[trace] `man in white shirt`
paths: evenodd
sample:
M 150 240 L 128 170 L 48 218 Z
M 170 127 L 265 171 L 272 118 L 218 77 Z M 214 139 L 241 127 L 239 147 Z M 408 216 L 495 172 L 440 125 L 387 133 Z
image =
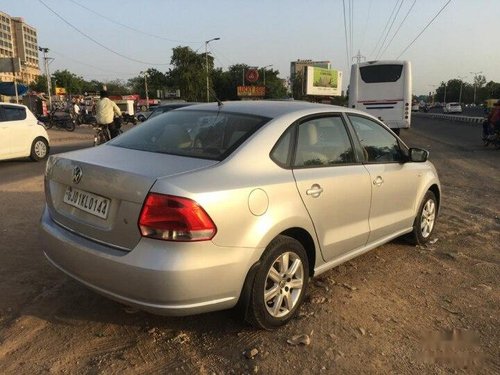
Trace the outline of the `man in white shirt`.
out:
M 100 93 L 101 98 L 96 105 L 96 118 L 97 124 L 107 126 L 109 130 L 112 139 L 119 134 L 119 129 L 115 126 L 114 120 L 115 114 L 119 117 L 121 116 L 121 112 L 118 106 L 113 101 L 108 98 L 108 92 L 103 89 Z

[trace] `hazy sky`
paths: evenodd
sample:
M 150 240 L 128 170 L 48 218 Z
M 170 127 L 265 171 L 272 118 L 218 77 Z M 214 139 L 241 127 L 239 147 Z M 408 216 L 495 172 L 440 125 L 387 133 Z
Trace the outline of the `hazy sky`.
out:
M 230 65 L 240 63 L 261 67 L 272 64 L 282 78 L 290 76 L 290 62 L 299 59 L 330 60 L 333 67 L 344 72 L 344 89 L 348 84 L 350 64 L 346 50 L 346 41 L 354 56 L 359 51 L 369 59 L 396 59 L 435 16 L 448 0 L 246 0 L 99 0 L 0 0 L 0 10 L 12 16 L 22 17 L 38 31 L 39 45 L 50 49 L 49 56 L 56 58 L 50 65 L 50 71 L 66 69 L 87 79 L 110 80 L 118 78 L 124 80 L 138 75 L 140 71 L 153 67 L 163 72 L 168 71 L 172 48 L 182 45 L 204 53 L 205 41 L 218 36 L 220 40 L 209 43 L 209 50 L 215 58 L 215 66 L 227 69 Z M 482 72 L 488 80 L 500 81 L 500 0 L 452 0 L 408 50 L 398 58 L 411 61 L 413 70 L 413 90 L 415 94 L 424 94 L 434 90 L 441 81 L 461 77 L 471 83 L 475 72 Z M 68 22 L 63 21 L 46 7 L 44 3 Z M 348 34 L 346 39 L 344 20 L 344 6 Z M 88 37 L 82 35 L 68 24 L 72 25 Z

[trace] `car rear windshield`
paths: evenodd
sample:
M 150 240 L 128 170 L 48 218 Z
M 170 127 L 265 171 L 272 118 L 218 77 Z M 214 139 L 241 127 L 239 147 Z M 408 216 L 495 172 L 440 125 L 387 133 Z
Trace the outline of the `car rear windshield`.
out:
M 184 156 L 218 160 L 222 160 L 232 152 L 252 134 L 271 119 L 263 117 L 243 114 L 208 111 L 184 110 L 169 111 L 161 116 L 156 117 L 130 130 L 107 144 L 138 150 Z
M 402 73 L 403 65 L 397 64 L 385 64 L 383 65 L 376 65 L 360 67 L 360 72 L 362 80 L 366 83 L 397 82 L 400 78 Z

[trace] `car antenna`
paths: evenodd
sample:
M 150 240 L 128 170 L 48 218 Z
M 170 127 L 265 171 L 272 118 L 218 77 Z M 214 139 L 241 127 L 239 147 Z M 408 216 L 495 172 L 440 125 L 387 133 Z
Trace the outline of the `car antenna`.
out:
M 217 102 L 219 107 L 219 108 L 223 106 L 223 103 L 217 96 L 214 89 L 212 88 L 210 88 L 210 92 Z

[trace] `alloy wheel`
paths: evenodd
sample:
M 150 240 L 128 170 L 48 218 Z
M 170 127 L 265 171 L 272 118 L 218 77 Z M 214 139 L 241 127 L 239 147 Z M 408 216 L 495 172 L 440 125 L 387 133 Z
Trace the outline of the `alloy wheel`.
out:
M 432 232 L 435 223 L 436 213 L 436 206 L 434 200 L 430 199 L 425 203 L 422 212 L 420 229 L 421 227 L 421 234 L 423 238 L 429 237 Z
M 293 252 L 284 252 L 274 261 L 267 274 L 264 289 L 264 300 L 268 313 L 275 318 L 280 318 L 285 316 L 291 312 L 299 300 L 304 286 L 304 266 L 299 256 Z

